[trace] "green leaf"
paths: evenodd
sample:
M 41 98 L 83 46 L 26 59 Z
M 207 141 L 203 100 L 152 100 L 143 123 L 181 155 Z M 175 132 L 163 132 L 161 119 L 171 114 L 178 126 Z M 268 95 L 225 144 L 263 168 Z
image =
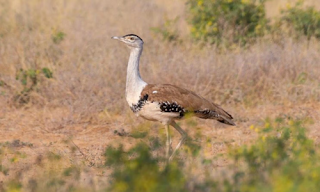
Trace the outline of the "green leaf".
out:
M 42 71 L 47 78 L 53 78 L 53 72 L 48 68 L 44 67 L 43 69 L 42 67 Z

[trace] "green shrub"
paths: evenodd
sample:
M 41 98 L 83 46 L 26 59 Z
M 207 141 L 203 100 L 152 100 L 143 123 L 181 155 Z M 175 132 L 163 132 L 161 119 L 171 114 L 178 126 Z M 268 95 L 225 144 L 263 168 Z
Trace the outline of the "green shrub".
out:
M 233 181 L 225 180 L 224 185 L 231 191 L 317 191 L 320 187 L 320 170 L 319 155 L 316 151 L 313 141 L 306 136 L 305 129 L 302 125 L 302 121 L 291 121 L 287 124 L 284 124 L 284 119 L 279 119 L 275 122 L 267 121 L 265 127 L 262 129 L 256 129 L 261 132 L 260 137 L 254 145 L 241 147 L 232 151 L 231 155 L 235 162 L 238 170 L 233 175 Z
M 303 8 L 303 1 L 298 1 L 292 8 L 288 5 L 286 9 L 282 10 L 281 22 L 285 24 L 288 27 L 294 32 L 295 37 L 306 36 L 309 41 L 311 37 L 315 37 L 319 39 L 320 39 L 320 11 L 318 11 L 313 7 L 311 7 Z
M 26 70 L 22 69 L 21 69 L 17 72 L 16 76 L 16 80 L 19 80 L 21 84 L 23 87 L 22 91 L 21 91 L 16 95 L 14 99 L 19 103 L 28 103 L 30 98 L 29 97 L 30 92 L 35 90 L 37 87 L 37 86 L 41 80 L 41 76 L 43 76 L 46 78 L 53 78 L 53 74 L 51 70 L 45 67 L 40 70 L 31 68 Z
M 205 170 L 198 170 L 205 176 L 204 179 L 193 181 L 196 176 L 188 174 L 188 168 L 184 169 L 185 164 L 174 162 L 167 165 L 163 165 L 163 159 L 152 155 L 148 146 L 140 143 L 132 148 L 126 153 L 121 146 L 116 149 L 109 147 L 106 151 L 105 156 L 107 160 L 105 165 L 112 166 L 113 171 L 110 191 L 181 191 L 185 190 L 198 191 L 287 191 L 317 191 L 320 187 L 320 164 L 318 160 L 320 157 L 312 140 L 307 137 L 306 130 L 303 126 L 303 121 L 295 121 L 279 118 L 274 121 L 266 120 L 264 127 L 260 128 L 251 127 L 260 135 L 254 144 L 247 146 L 247 145 L 231 149 L 229 153 L 229 165 L 222 170 L 227 174 L 218 173 L 218 177 L 210 175 L 213 170 L 209 167 L 211 162 L 201 161 L 193 161 L 198 165 L 189 164 L 190 167 L 196 166 L 207 167 Z
M 192 27 L 191 32 L 194 39 L 218 45 L 230 46 L 234 44 L 238 44 L 242 46 L 255 41 L 257 37 L 263 36 L 268 28 L 268 20 L 266 19 L 264 2 L 266 1 L 264 0 L 194 0 L 189 0 L 188 5 L 190 18 L 189 21 Z
M 65 33 L 61 31 L 58 31 L 52 35 L 52 41 L 56 44 L 58 44 L 64 40 L 66 35 Z
M 176 163 L 172 163 L 162 168 L 159 165 L 161 158 L 153 157 L 150 152 L 149 148 L 146 144 L 140 143 L 134 147 L 127 152 L 126 153 L 120 145 L 117 149 L 110 147 L 106 148 L 105 157 L 107 158 L 106 163 L 107 166 L 112 166 L 113 170 L 112 176 L 113 180 L 109 189 L 111 191 L 115 191 L 119 192 L 123 191 L 133 192 L 148 191 L 152 192 L 171 191 L 185 191 L 186 184 L 184 176 L 180 166 Z

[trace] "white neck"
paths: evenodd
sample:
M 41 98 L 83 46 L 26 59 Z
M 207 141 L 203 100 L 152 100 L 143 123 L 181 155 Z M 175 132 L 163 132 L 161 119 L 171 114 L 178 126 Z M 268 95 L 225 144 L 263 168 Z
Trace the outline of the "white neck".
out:
M 137 103 L 140 98 L 140 94 L 143 89 L 147 84 L 147 83 L 143 81 L 140 75 L 139 68 L 139 62 L 143 47 L 139 47 L 141 48 L 131 48 L 130 56 L 129 58 L 127 70 L 126 89 L 126 99 L 130 107 L 131 106 Z

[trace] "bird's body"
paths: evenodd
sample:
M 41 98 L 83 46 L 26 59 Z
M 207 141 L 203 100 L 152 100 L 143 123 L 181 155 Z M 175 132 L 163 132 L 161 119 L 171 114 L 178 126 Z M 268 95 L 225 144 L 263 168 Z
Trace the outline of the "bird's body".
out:
M 159 121 L 166 124 L 173 120 L 178 120 L 183 118 L 187 114 L 193 115 L 200 118 L 207 119 L 215 119 L 226 124 L 235 125 L 231 120 L 232 116 L 226 112 L 221 108 L 215 104 L 207 100 L 193 92 L 173 85 L 167 84 L 148 84 L 142 89 L 138 103 L 130 108 L 138 115 L 146 119 L 150 120 Z
M 148 84 L 142 80 L 139 70 L 139 62 L 143 47 L 143 41 L 139 36 L 132 34 L 121 37 L 113 37 L 113 39 L 117 39 L 125 43 L 131 50 L 127 70 L 126 93 L 126 99 L 132 111 L 137 115 L 152 121 L 158 121 L 166 125 L 167 133 L 167 157 L 169 154 L 169 150 L 170 141 L 168 128 L 170 124 L 183 136 L 170 158 L 171 159 L 176 151 L 181 145 L 186 138 L 186 134 L 175 122 L 175 121 L 183 118 L 187 113 L 203 119 L 214 119 L 226 124 L 235 125 L 233 121 L 232 122 L 233 117 L 219 106 L 207 100 L 193 92 L 183 88 L 168 84 Z

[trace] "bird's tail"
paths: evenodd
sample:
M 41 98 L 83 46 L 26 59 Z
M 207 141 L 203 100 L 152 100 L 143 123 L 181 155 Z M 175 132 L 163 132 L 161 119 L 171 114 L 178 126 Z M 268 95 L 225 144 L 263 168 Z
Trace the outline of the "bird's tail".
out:
M 227 112 L 221 108 L 220 107 L 221 111 L 219 117 L 217 120 L 222 123 L 234 126 L 237 125 L 233 122 L 233 118 L 232 115 Z
M 195 111 L 196 116 L 200 118 L 207 119 L 214 119 L 222 123 L 230 125 L 235 126 L 235 123 L 233 121 L 233 117 L 228 113 L 221 108 L 215 108 L 219 110 L 212 110 L 208 109 Z
M 236 125 L 231 118 L 227 117 L 223 116 L 220 116 L 219 120 L 218 118 L 217 120 L 222 123 L 234 126 Z

